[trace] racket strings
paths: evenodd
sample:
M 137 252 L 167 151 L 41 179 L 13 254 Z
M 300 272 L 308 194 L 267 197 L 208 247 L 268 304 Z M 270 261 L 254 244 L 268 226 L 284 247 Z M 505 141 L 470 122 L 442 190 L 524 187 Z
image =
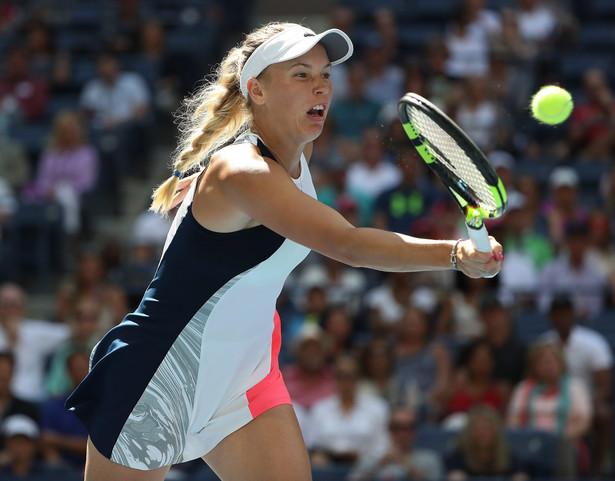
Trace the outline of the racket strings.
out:
M 492 211 L 496 210 L 498 206 L 493 193 L 483 175 L 463 148 L 459 146 L 455 139 L 420 109 L 407 106 L 407 112 L 415 129 L 424 142 L 425 147 L 433 157 L 446 166 L 451 173 L 450 178 L 460 189 L 471 192 L 482 206 Z

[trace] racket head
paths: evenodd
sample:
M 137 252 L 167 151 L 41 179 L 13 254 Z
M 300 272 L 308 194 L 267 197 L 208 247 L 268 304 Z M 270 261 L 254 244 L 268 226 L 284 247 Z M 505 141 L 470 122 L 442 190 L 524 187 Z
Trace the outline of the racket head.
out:
M 460 127 L 434 104 L 414 93 L 407 93 L 398 101 L 398 114 L 406 133 L 422 158 L 448 189 L 463 212 L 469 227 L 480 229 L 483 224 L 483 219 L 500 217 L 506 209 L 507 197 L 503 183 L 482 151 Z

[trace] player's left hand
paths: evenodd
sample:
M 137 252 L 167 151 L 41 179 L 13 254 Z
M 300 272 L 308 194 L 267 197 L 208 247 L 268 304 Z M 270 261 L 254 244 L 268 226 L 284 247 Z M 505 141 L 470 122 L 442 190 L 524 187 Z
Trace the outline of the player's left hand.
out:
M 477 250 L 471 240 L 464 240 L 459 243 L 457 249 L 457 265 L 458 269 L 471 278 L 494 277 L 501 269 L 504 258 L 503 249 L 500 243 L 491 236 L 489 236 L 492 252 L 482 252 Z

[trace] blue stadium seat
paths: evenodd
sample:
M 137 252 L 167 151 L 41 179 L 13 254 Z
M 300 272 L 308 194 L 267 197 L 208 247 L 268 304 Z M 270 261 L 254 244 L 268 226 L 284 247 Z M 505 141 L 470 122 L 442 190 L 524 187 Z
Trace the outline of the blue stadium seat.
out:
M 579 33 L 578 40 L 578 44 L 581 50 L 586 51 L 611 51 L 615 46 L 615 30 L 611 23 L 601 23 L 591 23 L 583 25 Z
M 456 440 L 460 432 L 453 430 L 447 430 L 437 426 L 423 425 L 416 431 L 415 446 L 418 448 L 429 449 L 444 455 L 454 449 Z
M 554 475 L 556 471 L 557 453 L 557 449 L 558 439 L 553 435 L 545 432 L 530 430 L 507 430 L 506 435 L 511 448 L 518 457 L 526 464 L 530 466 L 532 471 L 535 475 L 548 477 Z
M 419 49 L 420 52 L 427 45 L 429 41 L 435 38 L 440 37 L 444 34 L 444 25 L 441 23 L 431 24 L 422 22 L 421 24 L 400 25 L 398 35 L 400 46 L 404 48 L 413 49 Z
M 612 0 L 593 0 L 593 5 L 592 9 L 594 18 L 603 20 L 609 18 L 615 18 L 615 2 Z
M 58 204 L 49 202 L 20 203 L 17 211 L 12 217 L 8 226 L 10 249 L 12 253 L 12 261 L 15 269 L 18 273 L 35 272 L 37 281 L 44 282 L 54 270 L 59 270 L 63 269 L 62 235 L 62 209 Z
M 49 97 L 48 104 L 46 110 L 46 114 L 49 118 L 53 118 L 58 112 L 65 110 L 75 110 L 79 108 L 79 95 L 76 93 L 55 93 Z
M 50 126 L 47 121 L 33 122 L 15 125 L 11 126 L 9 136 L 22 144 L 32 160 L 36 160 L 43 148 L 49 134 Z
M 89 53 L 94 54 L 98 52 L 103 45 L 102 40 L 97 34 L 99 32 L 95 32 L 88 29 L 72 28 L 69 27 L 58 30 L 56 37 L 56 44 L 59 49 L 66 50 L 74 54 L 77 53 Z
M 584 52 L 568 53 L 559 57 L 559 66 L 560 76 L 562 84 L 577 83 L 581 80 L 586 70 L 593 68 L 597 68 L 602 70 L 610 77 L 613 72 L 612 57 L 608 54 L 604 54 L 589 52 Z
M 527 310 L 515 316 L 513 320 L 515 332 L 518 338 L 523 342 L 530 344 L 535 341 L 542 334 L 552 328 L 547 316 L 536 310 Z

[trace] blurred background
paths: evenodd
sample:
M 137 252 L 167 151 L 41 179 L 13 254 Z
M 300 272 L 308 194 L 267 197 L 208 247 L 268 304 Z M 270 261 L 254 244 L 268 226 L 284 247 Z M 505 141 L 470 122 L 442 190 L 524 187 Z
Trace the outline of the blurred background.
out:
M 272 20 L 301 22 L 317 31 L 333 27 L 346 31 L 356 45 L 353 59 L 332 69 L 334 96 L 324 131 L 315 143 L 310 169 L 321 201 L 340 211 L 352 224 L 387 229 L 420 237 L 455 239 L 466 235 L 458 209 L 412 148 L 397 117 L 396 102 L 406 92 L 415 92 L 433 101 L 455 120 L 486 153 L 508 189 L 507 215 L 486 225 L 504 247 L 505 267 L 495 279 L 471 280 L 455 272 L 389 274 L 349 267 L 314 253 L 291 275 L 278 302 L 284 338 L 280 362 L 311 456 L 315 480 L 566 479 L 615 478 L 613 443 L 612 349 L 615 344 L 615 96 L 615 0 L 313 0 L 307 3 L 265 0 L 0 0 L 0 479 L 82 479 L 86 434 L 74 416 L 63 409 L 64 399 L 87 373 L 89 352 L 101 336 L 137 306 L 154 273 L 171 219 L 147 212 L 152 189 L 170 175 L 169 162 L 178 135 L 173 116 L 183 100 L 248 31 Z M 532 94 L 543 84 L 557 84 L 571 91 L 576 106 L 569 120 L 553 128 L 532 120 L 528 107 Z M 215 475 L 200 461 L 174 466 L 167 479 L 216 480 Z

